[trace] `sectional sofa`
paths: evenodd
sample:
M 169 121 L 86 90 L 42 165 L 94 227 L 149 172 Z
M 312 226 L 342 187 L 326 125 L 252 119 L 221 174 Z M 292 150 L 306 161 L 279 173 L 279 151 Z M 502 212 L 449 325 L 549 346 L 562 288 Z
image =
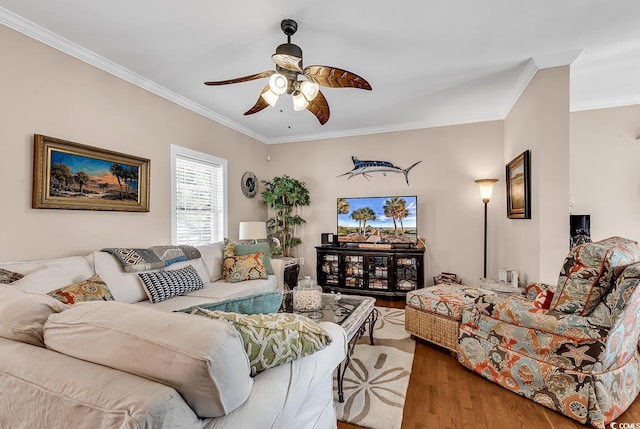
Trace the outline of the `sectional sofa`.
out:
M 195 270 L 205 287 L 154 303 L 150 301 L 137 272 L 126 272 L 118 259 L 109 253 L 98 250 L 88 255 L 36 261 L 0 262 L 0 270 L 16 274 L 16 281 L 0 286 L 0 428 L 60 427 L 93 428 L 336 428 L 336 419 L 333 401 L 332 371 L 346 356 L 345 332 L 337 325 L 323 322 L 319 325 L 331 343 L 315 353 L 272 367 L 253 376 L 241 335 L 228 323 L 178 311 L 182 309 L 245 297 L 249 299 L 278 289 L 278 276 L 270 275 L 265 279 L 228 283 L 222 279 L 223 253 L 222 244 L 197 247 L 200 257 L 175 263 L 149 272 Z M 66 285 L 82 282 L 97 275 L 107 286 L 114 300 L 65 304 L 47 294 Z M 273 260 L 273 272 L 281 272 L 279 261 Z

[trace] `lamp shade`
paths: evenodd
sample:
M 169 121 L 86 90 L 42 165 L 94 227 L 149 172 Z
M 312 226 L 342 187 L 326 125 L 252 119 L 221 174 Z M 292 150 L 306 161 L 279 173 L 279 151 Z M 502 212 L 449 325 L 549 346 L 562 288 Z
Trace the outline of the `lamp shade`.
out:
M 301 82 L 300 87 L 300 91 L 305 97 L 309 101 L 315 99 L 319 92 L 319 86 L 317 83 L 305 80 Z
M 293 106 L 295 111 L 298 111 L 306 109 L 308 105 L 309 104 L 307 100 L 301 92 L 297 91 L 297 92 L 293 94 Z
M 266 227 L 266 223 L 262 221 L 253 221 L 249 222 L 239 222 L 239 240 L 249 240 L 256 241 L 259 239 L 267 239 Z
M 479 179 L 474 181 L 479 185 L 481 197 L 483 202 L 488 203 L 491 197 L 493 188 L 498 179 Z
M 261 94 L 261 97 L 272 107 L 274 107 L 279 97 L 279 95 L 269 89 Z

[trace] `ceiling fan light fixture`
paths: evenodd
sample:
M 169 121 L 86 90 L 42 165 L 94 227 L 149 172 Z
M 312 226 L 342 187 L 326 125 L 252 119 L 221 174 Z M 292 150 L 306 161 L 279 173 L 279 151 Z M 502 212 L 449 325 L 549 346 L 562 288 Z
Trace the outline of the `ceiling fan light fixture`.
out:
M 319 85 L 313 81 L 303 80 L 300 85 L 300 91 L 308 101 L 312 101 L 318 95 L 319 91 Z
M 302 72 L 302 49 L 297 45 L 290 43 L 278 45 L 275 54 L 272 55 L 272 59 L 274 63 L 287 70 Z
M 283 75 L 279 73 L 274 73 L 269 79 L 269 84 L 270 90 L 274 93 L 278 95 L 284 94 L 287 90 L 288 84 L 287 78 Z
M 306 109 L 309 103 L 305 97 L 300 91 L 297 91 L 293 94 L 292 99 L 293 103 L 293 107 L 295 111 L 300 111 Z
M 261 97 L 272 107 L 274 107 L 279 97 L 279 94 L 277 94 L 270 89 L 261 94 Z

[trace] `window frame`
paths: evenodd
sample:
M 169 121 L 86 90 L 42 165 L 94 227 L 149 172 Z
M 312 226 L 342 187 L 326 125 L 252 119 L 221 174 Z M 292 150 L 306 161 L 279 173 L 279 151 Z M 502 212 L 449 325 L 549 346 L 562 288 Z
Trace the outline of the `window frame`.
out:
M 178 157 L 185 158 L 206 164 L 213 164 L 222 166 L 223 194 L 223 236 L 220 241 L 221 243 L 223 238 L 228 236 L 228 215 L 229 211 L 228 204 L 228 162 L 226 159 L 173 144 L 170 145 L 171 178 L 171 243 L 177 246 L 177 176 L 176 166 Z

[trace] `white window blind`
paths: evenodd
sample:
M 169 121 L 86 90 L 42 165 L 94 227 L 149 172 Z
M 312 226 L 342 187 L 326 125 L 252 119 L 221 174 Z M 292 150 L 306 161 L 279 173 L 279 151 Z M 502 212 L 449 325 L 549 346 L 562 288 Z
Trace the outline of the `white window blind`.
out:
M 175 218 L 173 236 L 174 244 L 195 245 L 206 244 L 223 241 L 225 234 L 225 199 L 226 179 L 225 164 L 207 159 L 194 158 L 192 152 L 189 157 L 176 152 L 174 160 L 175 164 L 174 170 L 175 186 L 174 192 L 175 208 Z

